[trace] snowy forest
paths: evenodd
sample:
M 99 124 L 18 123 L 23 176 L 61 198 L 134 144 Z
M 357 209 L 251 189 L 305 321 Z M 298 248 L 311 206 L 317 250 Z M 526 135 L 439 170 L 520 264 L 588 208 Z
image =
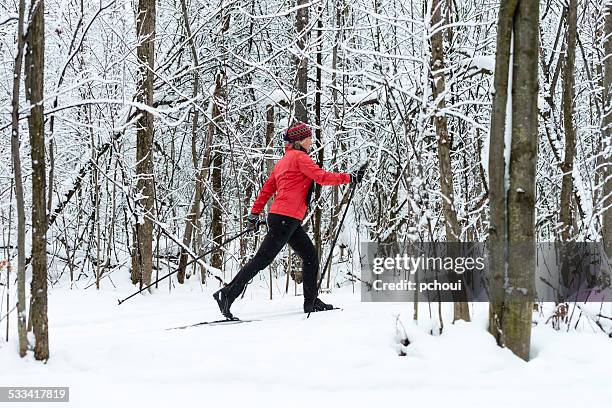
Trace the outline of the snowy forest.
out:
M 436 379 L 438 385 L 456 381 L 459 364 L 481 380 L 496 382 L 483 397 L 492 402 L 504 383 L 517 388 L 526 372 L 539 381 L 513 402 L 522 407 L 530 389 L 568 388 L 545 401 L 561 406 L 578 397 L 568 391 L 578 381 L 594 407 L 611 406 L 612 394 L 604 379 L 611 363 L 612 303 L 534 303 L 534 253 L 491 259 L 489 303 L 366 303 L 359 300 L 361 245 L 365 242 L 480 242 L 498 246 L 522 242 L 597 242 L 612 257 L 612 0 L 215 0 L 4 0 L 0 5 L 0 323 L 0 385 L 71 385 L 71 399 L 85 406 L 132 397 L 129 390 L 156 376 L 187 404 L 191 386 L 211 380 L 211 389 L 231 391 L 231 385 L 215 383 L 243 360 L 253 364 L 237 383 L 255 388 L 258 380 L 289 393 L 301 390 L 278 377 L 291 376 L 284 359 L 295 358 L 295 366 L 310 374 L 320 357 L 333 379 L 300 379 L 302 385 L 323 393 L 329 387 L 358 393 L 349 398 L 366 406 L 386 385 L 397 402 L 400 388 L 422 381 L 404 374 L 406 357 L 416 357 L 424 375 L 438 375 L 424 364 L 432 356 L 447 372 Z M 300 258 L 287 246 L 269 267 L 256 276 L 235 308 L 243 315 L 262 322 L 165 332 L 168 327 L 221 317 L 211 294 L 229 281 L 256 252 L 267 230 L 248 231 L 245 220 L 260 189 L 284 150 L 283 133 L 295 122 L 306 122 L 313 132 L 312 160 L 327 171 L 350 173 L 367 161 L 368 169 L 358 186 L 316 186 L 303 225 L 320 255 L 321 296 L 345 309 L 285 323 L 275 312 L 292 312 L 301 293 Z M 94 382 L 117 388 L 117 394 L 94 400 L 96 385 L 78 376 L 85 371 Z M 253 340 L 259 350 L 242 351 L 229 363 L 214 352 L 247 346 Z M 549 369 L 570 372 L 561 385 L 545 378 Z M 377 373 L 381 375 L 369 394 L 356 383 Z M 160 405 L 177 401 L 146 383 Z M 250 353 L 274 353 L 281 353 L 266 363 Z M 167 348 L 158 367 L 144 360 L 156 355 Z M 144 288 L 138 295 L 119 307 L 116 301 Z M 565 361 L 568 350 L 579 354 L 574 363 Z M 126 372 L 110 379 L 113 365 Z M 438 400 L 458 405 L 450 394 Z M 362 356 L 339 357 L 346 350 Z M 531 364 L 545 360 L 539 372 Z M 196 349 L 191 357 L 179 352 Z M 180 371 L 189 379 L 173 378 Z

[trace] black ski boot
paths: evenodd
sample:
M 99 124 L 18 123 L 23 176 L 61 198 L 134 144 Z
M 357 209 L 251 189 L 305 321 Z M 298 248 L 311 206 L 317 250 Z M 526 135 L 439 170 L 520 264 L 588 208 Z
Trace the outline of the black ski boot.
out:
M 221 312 L 226 319 L 231 320 L 237 320 L 230 311 L 231 304 L 232 304 L 234 299 L 231 299 L 227 292 L 226 288 L 221 288 L 213 294 L 213 296 L 217 303 Z
M 322 311 L 333 310 L 334 309 L 333 305 L 325 303 L 318 298 L 317 298 L 313 301 L 315 302 L 310 301 L 306 301 L 304 304 L 304 312 L 307 313 L 318 312 Z

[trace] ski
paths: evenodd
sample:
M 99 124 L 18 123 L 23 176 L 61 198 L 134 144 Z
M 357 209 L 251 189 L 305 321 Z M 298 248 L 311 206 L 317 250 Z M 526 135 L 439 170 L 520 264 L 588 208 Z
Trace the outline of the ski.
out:
M 257 320 L 260 320 L 264 321 L 271 320 L 278 320 L 287 317 L 303 315 L 307 315 L 309 313 L 301 311 L 297 311 L 295 312 L 291 312 L 275 314 L 264 315 L 262 316 L 256 316 L 262 318 Z M 334 307 L 333 309 L 325 310 L 317 312 L 311 312 L 319 314 L 323 312 L 332 311 L 341 311 L 344 309 L 339 307 Z
M 244 323 L 252 322 L 257 320 L 251 319 L 247 320 L 237 319 L 221 319 L 223 320 L 207 321 L 201 322 L 193 324 L 175 327 L 169 328 L 165 330 L 181 330 L 193 327 L 204 326 L 211 326 L 228 325 Z
M 338 310 L 342 311 L 343 309 L 344 308 L 337 307 L 333 307 L 332 309 L 317 311 L 319 312 L 310 312 L 316 314 L 323 312 Z
M 260 321 L 264 321 L 269 319 L 274 320 L 276 318 L 295 315 L 306 314 L 303 312 L 294 312 L 296 313 L 291 313 L 272 315 L 267 315 L 262 319 L 225 319 L 210 321 L 206 321 L 193 324 L 169 328 L 165 330 L 181 330 L 193 327 L 204 326 L 216 326 L 237 324 L 244 323 Z M 325 310 L 313 313 L 319 314 L 323 312 L 338 310 L 344 310 L 338 307 L 334 307 L 333 309 Z
M 255 316 L 261 318 L 257 320 L 264 320 L 262 321 L 271 320 L 276 320 L 281 319 L 285 317 L 297 316 L 302 315 L 307 315 L 307 312 L 299 311 L 291 312 L 281 313 L 261 315 Z M 317 312 L 311 312 L 319 314 L 323 312 L 334 311 L 341 311 L 344 309 L 339 307 L 334 307 L 333 309 L 325 310 Z

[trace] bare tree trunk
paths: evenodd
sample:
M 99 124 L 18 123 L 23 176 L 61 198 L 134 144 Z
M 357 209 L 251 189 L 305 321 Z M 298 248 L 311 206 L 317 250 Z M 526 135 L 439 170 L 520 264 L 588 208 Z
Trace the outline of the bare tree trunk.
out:
M 12 164 L 15 182 L 15 187 L 17 210 L 17 250 L 18 260 L 17 277 L 18 281 L 17 294 L 17 320 L 19 344 L 19 353 L 22 358 L 26 355 L 28 343 L 26 334 L 25 287 L 25 213 L 23 184 L 20 153 L 19 122 L 19 100 L 24 44 L 25 40 L 23 30 L 25 7 L 25 0 L 19 0 L 18 22 L 17 33 L 17 54 L 16 54 L 13 74 L 12 109 L 12 129 L 11 146 Z
M 445 224 L 446 238 L 447 241 L 456 241 L 459 236 L 459 225 L 454 204 L 453 177 L 450 153 L 452 141 L 448 133 L 447 118 L 445 114 L 436 114 L 434 120 L 437 135 L 438 149 L 438 155 L 440 167 L 440 186 L 443 196 L 443 212 L 446 220 Z M 433 78 L 433 96 L 435 100 L 439 99 L 437 107 L 440 111 L 446 108 L 444 95 L 445 91 L 443 36 L 443 31 L 439 30 L 431 36 L 431 67 Z M 433 0 L 432 7 L 432 12 L 431 25 L 436 27 L 442 23 L 441 0 Z
M 457 214 L 454 206 L 453 175 L 450 153 L 452 141 L 448 133 L 448 127 L 446 115 L 442 114 L 436 114 L 434 120 L 438 137 L 438 158 L 440 165 L 440 189 L 444 196 L 442 202 L 442 208 L 445 220 L 446 236 L 446 241 L 456 241 L 459 236 L 459 223 L 457 219 Z M 440 111 L 446 108 L 446 104 L 444 96 L 445 92 L 444 64 L 443 31 L 439 30 L 431 36 L 431 70 L 433 78 L 433 96 L 435 100 L 439 99 L 437 107 Z M 442 5 L 440 0 L 433 0 L 432 7 L 431 25 L 435 27 L 443 23 L 442 18 Z
M 273 151 L 273 140 L 275 127 L 274 114 L 274 105 L 268 105 L 266 111 L 266 126 L 265 135 L 266 149 L 265 151 L 267 156 L 265 161 L 266 165 L 267 173 L 269 176 L 274 166 L 274 161 L 272 157 Z
M 213 154 L 212 169 L 212 186 L 213 192 L 211 220 L 211 234 L 214 245 L 219 246 L 222 242 L 223 235 L 222 220 L 222 213 L 220 205 L 222 198 L 222 173 L 221 169 L 223 162 L 221 152 L 218 151 Z M 218 249 L 213 252 L 211 256 L 211 266 L 221 270 L 223 265 L 222 254 L 222 250 Z
M 265 132 L 266 156 L 265 162 L 266 172 L 266 176 L 270 175 L 274 167 L 275 162 L 272 156 L 273 152 L 275 124 L 274 117 L 274 105 L 268 105 L 266 112 L 266 127 Z M 270 199 L 266 205 L 266 211 L 270 212 L 269 211 L 272 201 Z
M 560 198 L 559 213 L 561 240 L 565 242 L 570 241 L 572 220 L 571 207 L 571 199 L 573 191 L 573 164 L 576 147 L 576 133 L 573 122 L 574 94 L 574 78 L 576 47 L 577 23 L 577 0 L 570 0 L 567 15 L 567 40 L 565 64 L 563 74 L 563 91 L 562 102 L 563 118 L 565 138 L 565 151 L 564 160 L 561 166 L 563 173 L 561 193 Z
M 452 242 L 457 241 L 459 237 L 459 224 L 454 203 L 453 176 L 450 152 L 452 141 L 448 132 L 447 118 L 445 114 L 437 113 L 434 118 L 437 137 L 438 156 L 440 168 L 440 188 L 443 196 L 442 205 L 445 221 L 446 242 Z M 433 94 L 434 100 L 438 100 L 437 107 L 440 111 L 445 109 L 445 71 L 443 41 L 443 30 L 438 30 L 431 37 L 431 70 L 433 78 Z M 458 299 L 454 304 L 454 320 L 461 320 L 470 321 L 469 307 L 465 299 Z M 432 28 L 444 23 L 442 17 L 442 0 L 433 0 L 431 22 Z
M 153 161 L 154 119 L 153 114 L 144 110 L 136 109 L 139 116 L 137 123 L 136 163 L 137 183 L 137 189 L 143 196 L 137 203 L 137 215 L 140 219 L 136 220 L 135 245 L 132 257 L 132 271 L 131 276 L 133 284 L 139 282 L 141 287 L 150 284 L 152 271 L 152 248 L 153 230 L 151 217 L 153 217 L 154 197 Z M 137 35 L 139 42 L 137 49 L 137 54 L 139 66 L 137 97 L 138 101 L 153 108 L 154 90 L 154 63 L 156 4 L 155 0 L 139 0 L 137 24 Z
M 220 114 L 219 102 L 221 98 L 222 84 L 225 75 L 219 71 L 216 76 L 212 102 L 212 118 L 208 125 L 207 139 L 205 145 L 200 167 L 196 172 L 195 191 L 183 237 L 183 243 L 187 248 L 191 243 L 194 228 L 200 215 L 200 202 L 202 198 L 204 182 L 207 178 L 212 158 L 214 162 L 213 166 L 220 172 L 212 174 L 213 180 L 217 179 L 217 186 L 220 192 L 220 183 L 222 158 L 216 154 L 214 159 L 211 155 L 211 151 L 214 135 L 217 130 Z M 214 209 L 217 204 L 213 201 L 213 216 L 211 228 L 214 242 L 218 244 L 222 242 L 221 208 Z M 197 50 L 192 36 L 185 2 L 182 0 L 183 19 L 190 39 L 189 41 L 194 62 L 198 64 Z M 180 284 L 184 283 L 188 255 L 184 248 L 180 248 L 179 264 L 177 279 Z M 227 32 L 231 21 L 229 15 L 222 14 L 221 37 Z M 212 256 L 212 265 L 220 268 L 222 264 L 221 251 L 215 251 Z M 192 123 L 192 137 L 195 137 L 197 126 L 197 116 Z M 199 77 L 195 76 L 194 95 L 197 94 L 197 89 L 199 82 Z M 204 272 L 202 278 L 203 283 L 205 279 Z M 194 156 L 194 164 L 198 161 Z M 217 199 L 221 196 L 216 193 Z M 224 7 L 222 2 L 220 7 Z
M 491 128 L 489 163 L 491 214 L 489 237 L 491 253 L 490 300 L 490 331 L 496 338 L 499 345 L 508 347 L 519 357 L 529 360 L 532 308 L 534 292 L 535 254 L 535 173 L 537 157 L 538 124 L 537 120 L 539 3 L 527 0 L 509 1 L 502 2 L 499 13 L 497 49 L 495 75 L 495 90 Z M 510 45 L 513 41 L 512 71 L 511 136 L 510 157 L 510 163 L 504 163 L 504 141 L 507 130 L 507 96 L 510 55 Z M 509 187 L 505 185 L 505 166 L 509 166 Z
M 322 137 L 321 120 L 321 103 L 322 81 L 322 31 L 323 27 L 322 16 L 322 8 L 318 7 L 319 17 L 317 23 L 317 51 L 316 58 L 317 62 L 316 73 L 315 113 L 315 137 L 314 145 L 317 150 L 318 148 L 317 163 L 322 168 L 324 163 L 324 153 Z M 322 220 L 322 208 L 318 204 L 321 197 L 322 187 L 320 184 L 315 184 L 314 193 L 314 198 L 315 208 L 313 232 L 315 242 L 315 246 L 320 263 L 322 248 L 321 226 Z
M 337 121 L 339 117 L 338 100 L 338 90 L 337 83 L 338 81 L 337 76 L 339 43 L 343 40 L 342 30 L 343 20 L 343 16 L 342 11 L 344 8 L 344 0 L 342 0 L 342 10 L 335 0 L 334 3 L 335 17 L 336 23 L 335 27 L 336 31 L 336 36 L 332 50 L 332 63 L 331 86 L 332 103 L 333 107 L 335 129 L 333 130 L 335 135 L 338 131 Z
M 612 2 L 608 2 L 605 7 L 604 28 L 604 49 L 605 59 L 603 63 L 603 105 L 604 107 L 602 121 L 602 139 L 610 141 L 612 138 Z M 603 215 L 603 229 L 602 234 L 607 256 L 612 258 L 612 171 L 612 166 L 611 159 L 609 156 L 604 158 L 603 175 L 604 183 L 603 194 L 604 200 L 602 206 L 606 209 Z
M 274 105 L 268 105 L 266 109 L 265 145 L 265 158 L 264 162 L 265 168 L 265 174 L 269 177 L 274 167 L 273 151 L 275 126 L 274 111 Z M 268 267 L 269 279 L 269 299 L 271 300 L 273 295 L 272 286 L 272 271 L 277 269 L 278 263 L 284 261 L 275 259 Z M 290 251 L 287 262 L 289 268 L 285 268 L 288 278 L 290 271 L 291 264 L 292 262 L 291 253 Z M 270 199 L 266 205 L 266 212 L 269 212 L 272 201 Z
M 7 256 L 6 260 L 0 261 L 0 271 L 5 265 L 7 269 L 6 282 L 6 324 L 5 339 L 7 343 L 9 340 L 10 316 L 10 292 L 11 286 L 10 288 L 11 272 L 11 266 Z M 12 215 L 9 210 L 9 229 L 10 231 Z M 9 241 L 9 245 L 7 245 L 7 254 L 10 247 L 10 238 Z
M 27 41 L 27 51 L 25 57 L 25 86 L 26 98 L 31 109 L 28 121 L 30 137 L 32 168 L 32 265 L 31 306 L 30 310 L 33 330 L 35 338 L 34 354 L 37 360 L 47 360 L 49 356 L 47 304 L 47 268 L 46 245 L 47 218 L 46 211 L 46 182 L 43 97 L 44 91 L 44 0 L 31 0 L 31 22 L 26 35 Z
M 191 244 L 192 236 L 196 221 L 199 216 L 200 210 L 200 202 L 202 191 L 202 183 L 198 183 L 196 178 L 195 187 L 197 197 L 192 204 L 192 209 L 196 215 L 192 217 L 190 212 L 187 222 L 183 240 L 183 244 L 188 248 Z M 195 67 L 199 67 L 199 60 L 192 33 L 186 2 L 185 0 L 181 0 L 181 9 L 183 21 L 187 35 L 193 61 Z M 198 162 L 196 145 L 197 143 L 197 133 L 199 117 L 199 110 L 194 106 L 191 127 L 192 149 L 192 158 L 195 172 L 197 177 L 199 173 L 198 168 Z M 196 97 L 199 91 L 199 68 L 193 69 L 193 80 L 192 97 Z M 179 283 L 183 283 L 185 275 L 185 266 L 180 263 L 180 268 L 178 276 Z M 181 259 L 186 259 L 186 253 L 181 248 Z M 205 275 L 202 275 L 202 279 L 204 280 Z
M 297 0 L 297 4 L 299 8 L 296 14 L 296 29 L 298 37 L 297 45 L 302 54 L 296 59 L 297 79 L 297 94 L 295 102 L 295 116 L 298 121 L 308 123 L 307 96 L 307 85 L 308 63 L 306 52 L 306 42 L 308 33 L 305 30 L 308 24 L 309 13 L 307 4 L 309 0 Z
M 183 237 L 183 242 L 184 246 L 180 248 L 179 261 L 179 267 L 177 273 L 177 279 L 180 284 L 184 283 L 185 277 L 185 271 L 188 260 L 188 253 L 183 249 L 190 246 L 192 237 L 193 230 L 200 212 L 200 201 L 202 196 L 204 180 L 208 177 L 208 171 L 210 164 L 212 142 L 216 129 L 216 121 L 219 116 L 219 110 L 217 102 L 220 97 L 222 78 L 222 74 L 218 73 L 216 79 L 216 85 L 213 93 L 212 108 L 212 118 L 208 125 L 208 132 L 200 167 L 196 174 L 195 191 Z
M 92 162 L 96 163 L 92 170 L 93 185 L 94 195 L 93 199 L 94 203 L 94 208 L 93 212 L 94 220 L 93 220 L 96 233 L 95 237 L 96 245 L 96 266 L 95 264 L 96 289 L 100 290 L 100 282 L 102 263 L 100 255 L 101 253 L 100 219 L 100 191 L 95 142 L 93 127 L 90 127 L 91 152 L 92 156 Z M 91 107 L 87 106 L 88 123 L 93 124 L 91 116 Z M 53 148 L 51 143 L 49 143 L 50 149 Z M 49 183 L 49 188 L 52 188 L 51 183 Z M 50 205 L 48 205 L 48 209 L 51 209 Z
M 187 35 L 194 66 L 196 67 L 193 71 L 193 80 L 192 97 L 195 98 L 199 91 L 199 60 L 192 33 L 189 16 L 188 14 L 186 0 L 181 0 L 181 9 L 183 21 Z M 194 167 L 197 172 L 197 165 L 198 161 L 196 152 L 197 152 L 196 146 L 197 138 L 197 129 L 199 117 L 199 109 L 194 107 L 191 127 L 192 147 L 192 158 Z
M 212 199 L 211 226 L 212 242 L 218 247 L 223 242 L 223 234 L 222 213 L 221 209 L 222 201 L 222 175 L 223 157 L 221 151 L 216 151 L 212 159 L 212 172 L 211 170 L 213 195 Z M 225 9 L 222 2 L 222 10 L 221 19 L 223 24 L 221 30 L 219 42 L 220 47 L 223 51 L 223 78 L 227 78 L 227 64 L 225 60 L 227 56 L 225 52 L 226 46 L 224 36 L 229 28 L 230 20 L 230 14 L 225 14 Z M 219 96 L 222 100 L 216 101 L 217 111 L 215 120 L 223 121 L 222 115 L 221 106 L 226 106 L 227 97 L 227 81 L 224 89 L 221 81 Z M 223 251 L 219 248 L 211 254 L 211 265 L 218 269 L 223 269 Z M 233 153 L 230 139 L 230 152 Z M 204 280 L 204 271 L 201 278 Z
M 504 282 L 506 274 L 506 263 L 504 251 L 506 247 L 507 235 L 505 168 L 509 163 L 504 163 L 504 142 L 507 124 L 506 119 L 508 96 L 508 86 L 514 13 L 519 0 L 501 0 L 498 16 L 496 54 L 494 85 L 495 92 L 493 96 L 492 106 L 491 127 L 489 143 L 489 160 L 488 164 L 490 213 L 489 228 L 489 248 L 490 252 L 489 277 L 489 293 L 490 297 L 489 314 L 489 331 L 496 339 L 498 345 L 504 346 L 502 326 L 504 314 Z
M 512 90 L 512 138 L 510 158 L 508 199 L 508 235 L 509 249 L 507 280 L 505 287 L 505 312 L 502 327 L 505 339 L 505 345 L 517 355 L 525 360 L 529 358 L 535 278 L 535 178 L 537 158 L 538 122 L 538 77 L 539 1 L 520 0 L 514 19 L 514 48 Z

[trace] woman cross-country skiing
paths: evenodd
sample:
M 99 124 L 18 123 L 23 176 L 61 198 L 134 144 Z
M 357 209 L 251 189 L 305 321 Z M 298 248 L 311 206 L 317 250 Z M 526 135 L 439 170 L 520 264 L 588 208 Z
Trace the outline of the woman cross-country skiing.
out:
M 233 319 L 230 308 L 235 299 L 240 295 L 249 281 L 260 271 L 269 265 L 287 242 L 303 261 L 304 313 L 316 312 L 333 309 L 332 305 L 327 304 L 317 298 L 318 292 L 317 283 L 318 257 L 315 247 L 301 225 L 306 211 L 315 182 L 322 185 L 337 185 L 360 182 L 365 172 L 365 165 L 353 174 L 328 172 L 317 166 L 308 154 L 312 144 L 311 131 L 306 124 L 299 122 L 288 129 L 283 139 L 287 142 L 284 156 L 277 162 L 258 195 L 247 219 L 250 229 L 257 229 L 259 222 L 259 216 L 272 194 L 276 195 L 270 208 L 267 220 L 268 231 L 255 256 L 245 264 L 230 283 L 213 294 L 223 315 L 228 319 Z

